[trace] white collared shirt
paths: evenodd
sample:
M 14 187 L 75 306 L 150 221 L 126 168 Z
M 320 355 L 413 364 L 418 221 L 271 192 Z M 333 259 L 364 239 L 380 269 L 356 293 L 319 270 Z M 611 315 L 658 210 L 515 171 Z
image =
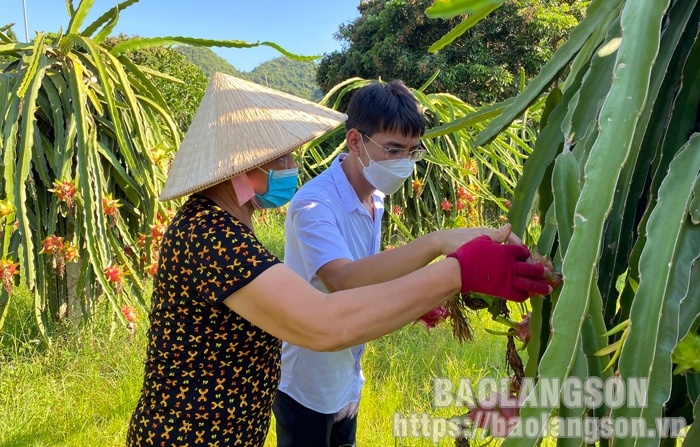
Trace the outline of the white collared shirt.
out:
M 356 260 L 379 252 L 381 239 L 381 220 L 384 209 L 382 192 L 377 191 L 373 194 L 374 210 L 373 219 L 362 204 L 339 164 L 348 154 L 341 154 L 334 160 L 329 168 L 307 183 L 295 194 L 289 206 L 285 223 L 285 248 L 284 263 L 318 289 L 325 292 L 325 288 L 316 274 L 322 266 L 336 259 Z M 359 345 L 336 352 L 324 353 L 314 351 L 284 342 L 282 346 L 282 370 L 279 390 L 287 394 L 299 403 L 317 412 L 327 414 L 335 413 L 351 402 L 357 402 L 364 379 L 360 365 L 360 359 L 364 350 L 364 344 Z

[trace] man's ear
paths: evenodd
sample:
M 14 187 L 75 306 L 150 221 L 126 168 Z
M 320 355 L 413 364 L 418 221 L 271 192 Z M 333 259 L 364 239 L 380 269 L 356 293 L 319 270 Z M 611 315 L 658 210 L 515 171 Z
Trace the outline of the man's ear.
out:
M 359 157 L 362 146 L 362 135 L 358 130 L 353 128 L 348 131 L 346 135 L 346 143 L 348 147 L 348 151 Z

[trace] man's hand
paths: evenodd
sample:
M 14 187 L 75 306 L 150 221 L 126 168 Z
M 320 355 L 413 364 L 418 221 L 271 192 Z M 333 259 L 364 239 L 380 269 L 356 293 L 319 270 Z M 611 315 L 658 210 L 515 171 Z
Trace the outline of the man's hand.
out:
M 440 230 L 434 234 L 439 237 L 441 254 L 447 255 L 455 251 L 464 244 L 473 240 L 481 236 L 488 236 L 492 241 L 500 243 L 506 242 L 508 244 L 519 245 L 523 245 L 522 240 L 516 235 L 512 231 L 510 224 L 506 224 L 497 229 L 487 228 L 459 228 Z

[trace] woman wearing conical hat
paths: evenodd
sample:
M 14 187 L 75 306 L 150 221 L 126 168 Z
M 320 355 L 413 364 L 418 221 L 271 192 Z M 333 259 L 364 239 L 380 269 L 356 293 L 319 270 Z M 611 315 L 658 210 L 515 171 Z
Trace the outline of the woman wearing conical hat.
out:
M 280 207 L 290 200 L 298 184 L 293 149 L 335 128 L 345 120 L 344 115 L 311 102 L 223 74 L 214 75 L 172 165 L 160 199 L 167 200 L 190 196 L 174 217 L 161 241 L 158 271 L 154 278 L 144 382 L 138 403 L 131 419 L 127 440 L 129 446 L 174 446 L 219 445 L 264 446 L 273 401 L 279 381 L 281 340 L 318 351 L 335 351 L 380 337 L 413 321 L 457 293 L 478 292 L 523 301 L 531 290 L 548 293 L 541 266 L 526 264 L 529 252 L 525 246 L 500 244 L 485 236 L 459 246 L 447 258 L 402 277 L 380 284 L 327 294 L 316 289 L 273 256 L 255 236 L 252 216 L 256 209 Z

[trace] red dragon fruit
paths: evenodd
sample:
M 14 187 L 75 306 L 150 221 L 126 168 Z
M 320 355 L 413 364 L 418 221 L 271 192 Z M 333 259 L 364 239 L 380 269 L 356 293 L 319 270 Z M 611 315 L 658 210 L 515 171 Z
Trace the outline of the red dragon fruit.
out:
M 498 395 L 498 399 L 489 399 L 489 401 L 495 400 L 499 403 L 492 406 L 482 405 L 481 400 L 474 409 L 472 407 L 467 415 L 473 422 L 473 429 L 479 428 L 486 431 L 489 435 L 495 438 L 505 438 L 515 426 L 519 419 L 520 407 L 519 409 L 517 397 L 511 392 Z M 511 401 L 513 405 L 502 405 Z
M 425 325 L 427 330 L 429 330 L 437 326 L 442 320 L 446 319 L 449 315 L 448 309 L 442 306 L 438 306 L 422 316 L 418 321 Z
M 549 256 L 547 255 L 543 256 L 539 254 L 536 250 L 533 250 L 530 258 L 528 258 L 527 262 L 533 264 L 541 264 L 544 268 L 544 277 L 548 284 L 554 289 L 558 287 L 561 282 L 563 278 L 561 273 L 556 271 Z

